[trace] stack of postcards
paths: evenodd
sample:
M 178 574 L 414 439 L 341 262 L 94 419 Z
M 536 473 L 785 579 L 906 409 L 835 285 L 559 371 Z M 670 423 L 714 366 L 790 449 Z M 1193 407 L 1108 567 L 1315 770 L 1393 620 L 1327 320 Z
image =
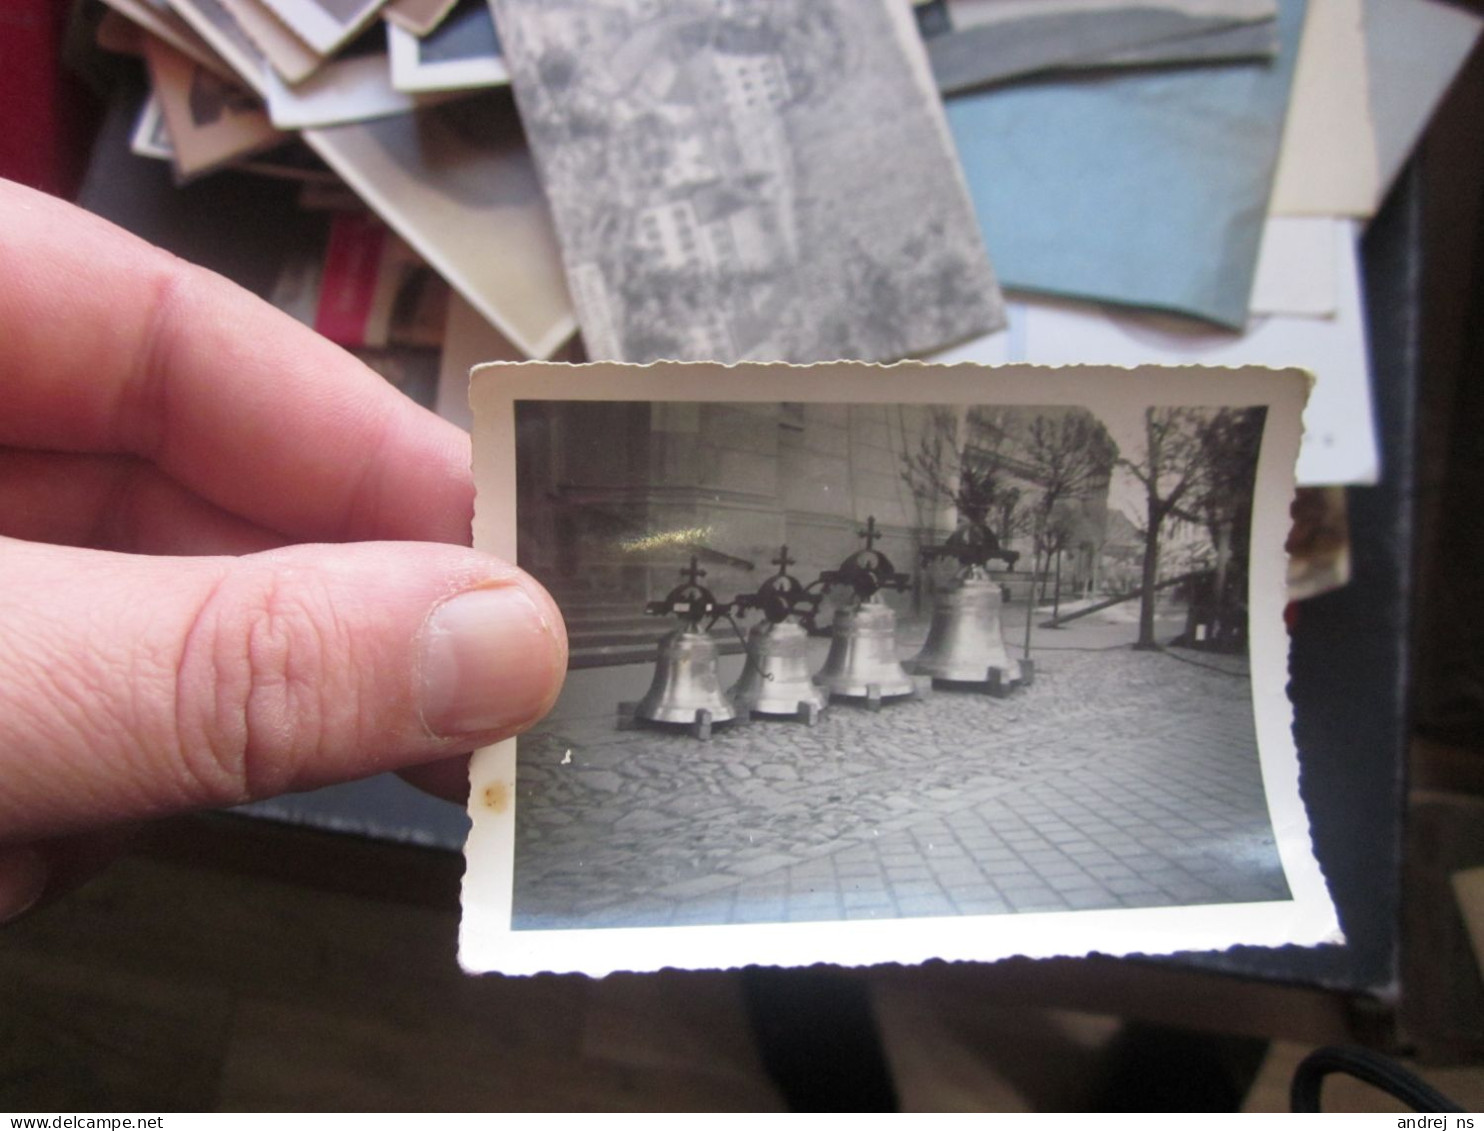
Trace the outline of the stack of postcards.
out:
M 305 270 L 351 287 L 346 270 L 381 265 L 384 295 L 426 265 L 474 311 L 447 317 L 500 338 L 494 357 L 570 357 L 579 328 L 587 357 L 643 362 L 658 357 L 803 361 L 943 356 L 984 361 L 1297 364 L 1317 374 L 1299 473 L 1301 484 L 1374 483 L 1378 473 L 1355 260 L 1358 227 L 1377 207 L 1478 33 L 1478 22 L 1439 0 L 941 0 L 914 6 L 875 0 L 860 11 L 816 4 L 357 0 L 109 0 L 100 41 L 144 57 L 154 93 L 140 111 L 134 151 L 172 162 L 180 180 L 232 172 L 303 177 L 303 207 L 334 210 L 336 236 L 286 289 L 310 321 L 321 304 L 304 294 Z M 442 305 L 424 302 L 414 342 L 442 341 Z M 329 320 L 330 336 L 357 345 L 355 328 Z

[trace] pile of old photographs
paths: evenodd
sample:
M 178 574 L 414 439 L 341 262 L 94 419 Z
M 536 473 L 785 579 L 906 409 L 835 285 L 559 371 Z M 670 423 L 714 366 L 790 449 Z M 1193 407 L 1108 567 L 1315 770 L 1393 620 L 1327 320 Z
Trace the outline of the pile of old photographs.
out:
M 1032 363 L 1300 365 L 1317 375 L 1298 467 L 1301 487 L 1374 483 L 1380 474 L 1356 263 L 1359 225 L 1375 211 L 1479 32 L 1481 21 L 1435 0 L 716 0 L 80 0 L 101 15 L 99 43 L 144 58 L 154 94 L 138 115 L 134 152 L 172 163 L 178 180 L 241 173 L 303 179 L 303 207 L 332 214 L 340 263 L 376 264 L 386 243 L 423 264 L 446 296 L 423 306 L 444 342 L 455 322 L 479 335 L 485 357 L 816 361 L 919 358 Z M 311 323 L 347 345 L 385 352 L 375 318 L 369 335 L 319 309 L 365 310 L 372 283 L 329 268 L 336 251 L 320 248 L 318 303 L 300 301 Z M 456 376 L 438 408 L 467 426 L 466 388 Z M 1344 582 L 1343 554 L 1305 576 L 1310 590 Z M 436 361 L 423 360 L 411 391 L 431 390 Z
M 106 50 L 140 56 L 151 87 L 131 139 L 135 155 L 171 163 L 178 184 L 221 176 L 295 179 L 298 209 L 326 215 L 327 238 L 285 254 L 270 298 L 476 437 L 479 545 L 519 560 L 559 597 L 572 643 L 572 673 L 554 715 L 519 745 L 476 758 L 463 958 L 472 968 L 522 970 L 1160 950 L 1334 938 L 1333 913 L 1310 853 L 1287 723 L 1281 604 L 1345 585 L 1350 567 L 1343 487 L 1379 476 L 1356 243 L 1480 31 L 1481 21 L 1435 0 L 83 0 Z M 471 414 L 469 369 L 490 360 L 532 367 L 490 372 L 481 420 Z M 1303 369 L 1314 379 L 1265 382 L 1254 367 Z M 1157 366 L 1213 367 L 1203 375 L 1151 376 Z M 1048 367 L 1106 366 L 1072 378 Z

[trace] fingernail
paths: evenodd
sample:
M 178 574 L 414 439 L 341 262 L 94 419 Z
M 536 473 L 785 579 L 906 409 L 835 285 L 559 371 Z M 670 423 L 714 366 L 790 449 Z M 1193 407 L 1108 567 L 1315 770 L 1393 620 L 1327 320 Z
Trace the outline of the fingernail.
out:
M 549 705 L 561 683 L 563 658 L 558 632 L 535 602 L 517 586 L 505 586 L 467 591 L 448 600 L 434 610 L 423 630 L 423 721 L 434 734 L 447 737 L 518 728 L 535 720 Z
M 38 902 L 46 889 L 50 872 L 42 855 L 32 848 L 17 848 L 9 850 L 0 850 L 0 923 L 5 923 L 20 917 Z

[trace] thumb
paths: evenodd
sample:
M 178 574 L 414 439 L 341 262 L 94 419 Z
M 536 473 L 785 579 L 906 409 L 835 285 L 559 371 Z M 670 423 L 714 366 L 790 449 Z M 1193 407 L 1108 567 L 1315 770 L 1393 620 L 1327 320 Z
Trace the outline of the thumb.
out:
M 62 834 L 97 825 L 191 808 L 227 805 L 431 760 L 507 737 L 539 719 L 554 701 L 565 671 L 566 643 L 560 615 L 544 589 L 515 567 L 469 549 L 414 542 L 300 546 L 239 558 L 152 558 L 0 540 L 7 583 L 0 598 L 0 845 Z

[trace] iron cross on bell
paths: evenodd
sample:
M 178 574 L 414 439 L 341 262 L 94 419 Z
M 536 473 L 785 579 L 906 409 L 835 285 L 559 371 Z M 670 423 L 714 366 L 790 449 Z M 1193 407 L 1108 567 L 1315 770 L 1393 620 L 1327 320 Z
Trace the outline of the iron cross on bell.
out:
M 693 736 L 704 741 L 710 738 L 712 725 L 737 719 L 739 714 L 721 688 L 718 666 L 718 650 L 708 631 L 727 610 L 699 580 L 707 575 L 693 555 L 687 568 L 679 572 L 684 581 L 661 600 L 649 602 L 644 609 L 648 615 L 677 617 L 682 624 L 659 641 L 659 655 L 649 691 L 630 712 L 628 704 L 620 704 L 620 716 L 647 723 L 690 726 Z
M 779 567 L 777 573 L 766 579 L 754 593 L 737 596 L 731 606 L 738 617 L 759 610 L 765 619 L 751 629 L 746 640 L 747 660 L 741 679 L 729 692 L 737 706 L 757 715 L 796 718 L 813 727 L 829 698 L 815 685 L 809 672 L 808 641 L 823 595 L 818 581 L 807 588 L 787 570 L 796 563 L 785 544 L 772 562 Z

